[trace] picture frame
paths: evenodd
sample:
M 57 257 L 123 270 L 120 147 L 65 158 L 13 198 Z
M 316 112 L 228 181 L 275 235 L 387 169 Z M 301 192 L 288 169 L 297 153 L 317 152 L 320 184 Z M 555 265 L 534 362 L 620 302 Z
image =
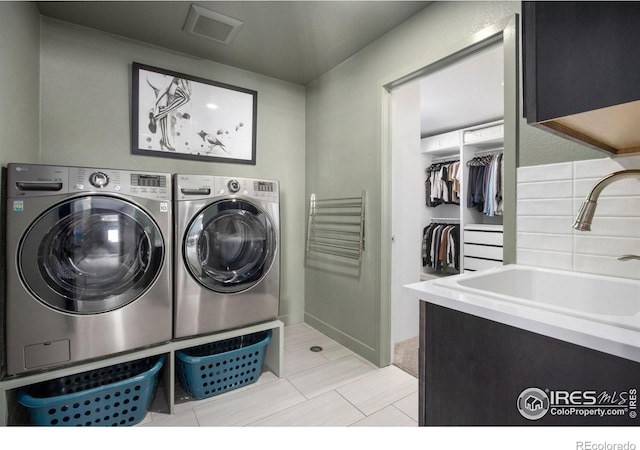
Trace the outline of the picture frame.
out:
M 134 62 L 132 68 L 132 154 L 214 162 L 256 165 L 256 157 L 257 91 L 243 88 Z

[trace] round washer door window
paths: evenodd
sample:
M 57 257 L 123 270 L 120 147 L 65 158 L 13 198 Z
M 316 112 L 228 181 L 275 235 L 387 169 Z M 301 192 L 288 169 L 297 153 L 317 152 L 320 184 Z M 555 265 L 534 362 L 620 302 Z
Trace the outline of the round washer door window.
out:
M 203 209 L 191 223 L 184 239 L 184 254 L 187 267 L 193 278 L 206 288 L 221 293 L 234 293 L 247 290 L 260 281 L 269 271 L 274 261 L 277 247 L 277 232 L 268 214 L 260 207 L 247 201 L 235 199 L 226 199 L 212 204 Z
M 161 270 L 164 258 L 164 243 L 161 232 L 151 217 L 139 207 L 122 199 L 98 196 L 91 196 L 73 199 L 62 203 L 50 209 L 38 218 L 26 233 L 21 243 L 18 261 L 19 271 L 24 282 L 34 296 L 43 303 L 55 309 L 74 314 L 92 314 L 110 311 L 126 305 L 138 298 L 152 285 Z

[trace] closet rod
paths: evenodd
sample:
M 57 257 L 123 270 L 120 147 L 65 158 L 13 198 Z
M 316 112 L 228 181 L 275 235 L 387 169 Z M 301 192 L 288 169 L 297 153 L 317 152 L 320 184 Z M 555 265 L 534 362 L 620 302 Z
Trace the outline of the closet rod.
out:
M 431 221 L 433 223 L 460 223 L 460 219 L 458 218 L 432 218 Z
M 488 150 L 478 151 L 474 153 L 474 157 L 486 156 L 494 154 L 498 154 L 503 153 L 504 149 L 502 148 L 498 148 L 500 149 L 494 149 Z
M 433 164 L 449 162 L 456 162 L 460 161 L 460 158 L 458 157 L 451 156 L 447 157 L 443 157 L 435 158 L 430 162 Z

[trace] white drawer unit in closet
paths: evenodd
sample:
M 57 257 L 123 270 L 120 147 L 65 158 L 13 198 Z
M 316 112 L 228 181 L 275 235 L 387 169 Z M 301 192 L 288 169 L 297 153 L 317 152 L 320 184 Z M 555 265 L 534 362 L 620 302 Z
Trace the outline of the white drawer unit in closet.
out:
M 486 269 L 501 266 L 503 263 L 503 225 L 471 224 L 464 227 L 463 235 L 464 247 L 463 251 L 464 255 L 463 271 L 473 271 Z

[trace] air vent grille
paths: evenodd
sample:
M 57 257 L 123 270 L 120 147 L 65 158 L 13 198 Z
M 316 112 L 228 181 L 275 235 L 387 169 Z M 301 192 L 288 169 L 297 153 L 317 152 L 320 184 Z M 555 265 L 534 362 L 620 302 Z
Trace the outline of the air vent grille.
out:
M 183 30 L 189 33 L 228 45 L 234 38 L 243 24 L 243 22 L 213 11 L 208 10 L 197 5 L 192 4 L 185 24 Z

